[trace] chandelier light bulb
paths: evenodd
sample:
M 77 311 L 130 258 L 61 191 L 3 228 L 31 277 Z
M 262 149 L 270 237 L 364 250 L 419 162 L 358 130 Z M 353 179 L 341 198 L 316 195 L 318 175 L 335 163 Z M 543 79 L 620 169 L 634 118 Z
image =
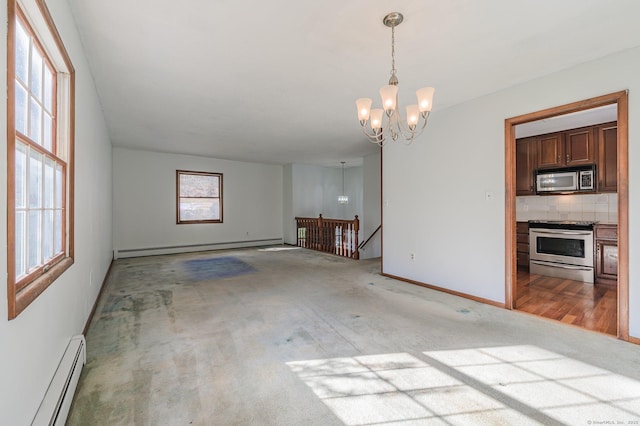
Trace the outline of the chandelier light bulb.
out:
M 381 128 L 382 126 L 382 118 L 384 111 L 381 109 L 375 109 L 371 110 L 371 125 L 372 129 L 377 130 Z
M 419 121 L 419 110 L 418 105 L 414 104 L 406 107 L 406 115 L 407 123 L 410 129 L 413 130 L 417 125 Z
M 417 99 L 418 97 L 418 104 L 421 112 L 430 112 L 432 108 L 432 101 L 434 94 L 435 89 L 432 87 L 426 87 L 420 89 L 416 91 Z
M 398 87 L 394 85 L 388 85 L 381 88 L 379 92 L 381 97 L 384 110 L 389 114 L 395 110 L 397 97 Z
M 356 105 L 358 113 L 358 117 L 361 123 L 363 122 L 365 123 L 369 119 L 372 101 L 370 98 L 361 98 L 356 101 Z
M 398 96 L 398 84 L 397 71 L 395 67 L 395 27 L 402 23 L 404 18 L 402 14 L 397 12 L 393 12 L 386 15 L 383 20 L 384 25 L 391 28 L 391 74 L 388 85 L 382 87 L 379 91 L 382 103 L 382 109 L 378 108 L 371 109 L 372 101 L 368 98 L 359 98 L 356 102 L 358 117 L 363 131 L 371 142 L 383 146 L 389 137 L 395 142 L 401 135 L 409 145 L 413 142 L 414 138 L 420 135 L 426 126 L 433 104 L 433 98 L 435 90 L 433 87 L 425 87 L 416 91 L 418 103 L 406 107 L 406 118 L 402 118 L 397 102 Z M 369 120 L 372 132 L 365 127 Z

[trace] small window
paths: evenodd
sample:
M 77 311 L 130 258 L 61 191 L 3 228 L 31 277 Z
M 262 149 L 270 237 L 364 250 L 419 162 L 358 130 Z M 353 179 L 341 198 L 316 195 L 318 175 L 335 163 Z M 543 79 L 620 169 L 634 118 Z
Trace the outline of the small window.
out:
M 222 174 L 216 173 L 185 171 L 176 170 L 177 180 L 177 224 L 202 223 L 222 223 Z

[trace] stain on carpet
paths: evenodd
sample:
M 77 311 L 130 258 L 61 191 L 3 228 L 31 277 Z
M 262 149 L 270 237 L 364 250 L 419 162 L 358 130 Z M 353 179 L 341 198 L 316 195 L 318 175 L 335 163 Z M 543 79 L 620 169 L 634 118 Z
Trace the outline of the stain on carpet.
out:
M 229 257 L 222 257 L 203 259 L 196 259 L 184 261 L 183 265 L 187 271 L 190 279 L 197 281 L 202 281 L 234 277 L 256 272 L 255 268 L 243 261 L 235 257 L 227 256 Z

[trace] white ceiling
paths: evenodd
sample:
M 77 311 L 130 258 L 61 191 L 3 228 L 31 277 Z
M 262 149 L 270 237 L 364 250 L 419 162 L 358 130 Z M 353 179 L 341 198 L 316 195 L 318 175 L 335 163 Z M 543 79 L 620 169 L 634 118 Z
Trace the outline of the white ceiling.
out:
M 390 65 L 390 29 L 381 24 L 382 17 L 393 10 L 403 13 L 406 19 L 396 30 L 396 65 L 400 82 L 400 104 L 408 104 L 418 87 L 436 86 L 433 120 L 437 120 L 438 110 L 614 52 L 640 45 L 640 33 L 636 27 L 640 9 L 640 0 L 404 0 L 246 1 L 234 0 L 70 0 L 86 51 L 114 145 L 118 146 L 256 162 L 337 165 L 343 160 L 353 165 L 362 156 L 375 151 L 376 146 L 366 142 L 357 120 L 354 99 L 369 96 L 379 105 L 378 90 L 388 80 Z

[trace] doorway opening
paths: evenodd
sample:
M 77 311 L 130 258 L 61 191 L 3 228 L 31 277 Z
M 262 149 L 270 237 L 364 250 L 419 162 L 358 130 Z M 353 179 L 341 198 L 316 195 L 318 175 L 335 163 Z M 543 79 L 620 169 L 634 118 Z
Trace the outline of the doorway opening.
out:
M 537 282 L 544 287 L 565 289 L 572 284 L 580 284 L 583 288 L 574 288 L 563 293 L 568 298 L 565 302 L 571 303 L 570 293 L 600 290 L 595 296 L 609 298 L 608 306 L 615 302 L 615 314 L 610 313 L 612 325 L 608 330 L 594 329 L 615 335 L 622 340 L 628 340 L 628 316 L 629 312 L 628 297 L 628 93 L 623 91 L 505 119 L 505 171 L 506 181 L 505 224 L 505 306 L 509 309 L 518 309 L 526 304 L 525 298 L 518 298 L 518 279 L 521 286 L 530 284 L 527 279 L 539 279 L 540 275 L 518 272 L 518 264 L 523 265 L 522 242 L 528 237 L 523 234 L 522 225 L 529 215 L 523 213 L 527 198 L 517 198 L 531 190 L 531 195 L 535 194 L 534 172 L 539 168 L 563 166 L 580 166 L 579 162 L 593 163 L 593 157 L 572 156 L 563 151 L 550 154 L 546 148 L 555 146 L 553 141 L 546 142 L 538 140 L 534 144 L 538 157 L 530 170 L 516 170 L 516 155 L 521 158 L 527 147 L 520 144 L 516 147 L 516 140 L 521 141 L 522 131 L 536 132 L 535 127 L 554 125 L 570 116 L 588 116 L 604 111 L 613 112 L 615 127 L 604 125 L 612 123 L 608 120 L 599 127 L 590 130 L 598 138 L 597 132 L 609 132 L 600 134 L 601 140 L 608 135 L 616 138 L 617 142 L 614 146 L 615 160 L 615 173 L 611 166 L 608 173 L 615 178 L 617 185 L 615 196 L 608 196 L 612 189 L 599 186 L 596 192 L 601 199 L 615 204 L 609 212 L 614 218 L 602 222 L 615 222 L 617 263 L 610 272 L 612 277 L 617 272 L 617 280 L 612 292 L 604 293 L 612 287 L 596 286 L 565 278 L 548 279 L 543 276 L 544 283 Z M 571 209 L 555 209 L 548 207 L 546 219 L 578 219 L 576 210 L 572 215 Z M 605 250 L 609 247 L 594 245 L 593 261 L 598 262 L 601 249 Z M 540 199 L 533 197 L 531 201 L 553 204 L 552 198 Z M 588 146 L 596 150 L 595 145 L 588 145 L 584 139 L 572 147 Z M 596 185 L 602 185 L 601 176 L 597 176 Z M 575 325 L 590 328 L 587 324 L 582 324 L 576 320 Z M 593 212 L 593 223 L 599 222 Z M 546 164 L 557 159 L 558 164 Z M 562 134 L 563 145 L 567 135 Z M 572 323 L 570 314 L 566 322 Z M 601 211 L 598 218 L 603 219 Z M 565 197 L 562 202 L 571 198 Z M 523 176 L 529 180 L 523 181 Z

